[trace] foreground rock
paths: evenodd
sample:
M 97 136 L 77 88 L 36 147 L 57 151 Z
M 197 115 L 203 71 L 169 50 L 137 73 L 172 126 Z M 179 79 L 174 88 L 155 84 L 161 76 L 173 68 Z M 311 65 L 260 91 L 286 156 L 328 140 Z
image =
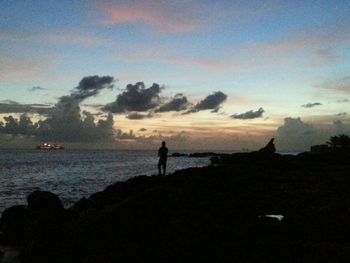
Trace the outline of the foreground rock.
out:
M 273 154 L 277 151 L 276 150 L 274 143 L 274 138 L 272 138 L 265 147 L 261 148 L 258 152 L 260 153 L 267 154 Z
M 5 218 L 17 218 L 25 230 L 30 230 L 27 237 L 14 232 L 16 243 L 20 250 L 22 262 L 206 262 L 350 262 L 350 195 L 349 156 L 321 155 L 304 154 L 297 156 L 286 156 L 256 153 L 227 155 L 216 158 L 217 166 L 186 169 L 167 176 L 138 177 L 125 182 L 112 185 L 86 199 L 82 199 L 65 212 L 55 203 L 54 213 L 63 214 L 57 222 L 57 229 L 43 227 L 31 206 L 12 208 L 4 212 L 2 218 L 2 226 L 5 232 L 9 221 Z M 28 223 L 24 218 L 27 212 L 30 214 Z

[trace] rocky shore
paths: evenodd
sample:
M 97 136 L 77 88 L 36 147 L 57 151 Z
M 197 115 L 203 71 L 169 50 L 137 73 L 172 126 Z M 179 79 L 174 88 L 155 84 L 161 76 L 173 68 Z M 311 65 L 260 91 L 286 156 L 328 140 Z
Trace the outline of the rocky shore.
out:
M 316 154 L 304 153 L 297 156 L 282 155 L 261 151 L 263 152 L 243 153 L 213 157 L 213 165 L 201 168 L 193 168 L 182 170 L 166 176 L 141 176 L 111 185 L 86 199 L 82 199 L 69 209 L 64 209 L 58 197 L 52 193 L 37 191 L 28 196 L 28 205 L 10 207 L 1 216 L 2 244 L 18 249 L 20 262 L 210 262 L 350 262 L 350 154 L 343 152 Z

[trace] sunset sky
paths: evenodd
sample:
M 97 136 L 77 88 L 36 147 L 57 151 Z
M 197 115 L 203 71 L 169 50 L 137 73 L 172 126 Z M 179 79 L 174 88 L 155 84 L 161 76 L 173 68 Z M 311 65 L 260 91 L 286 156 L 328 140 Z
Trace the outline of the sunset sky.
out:
M 350 1 L 183 1 L 45 1 L 1 1 L 0 16 L 0 117 L 12 115 L 16 117 L 27 111 L 33 123 L 48 116 L 28 109 L 39 104 L 57 108 L 63 96 L 81 95 L 86 86 L 78 83 L 87 76 L 111 76 L 115 82 L 103 82 L 101 87 L 77 102 L 82 112 L 87 111 L 95 115 L 95 121 L 107 118 L 108 112 L 113 114 L 115 131 L 122 130 L 117 141 L 141 148 L 151 148 L 162 139 L 167 140 L 172 148 L 185 149 L 253 149 L 261 147 L 271 137 L 276 137 L 277 148 L 284 151 L 300 150 L 314 143 L 322 143 L 331 135 L 350 132 Z M 145 107 L 135 105 L 136 101 L 128 100 L 133 105 L 121 104 L 123 98 L 130 98 L 125 86 L 143 81 L 144 86 L 134 86 L 136 95 L 145 96 Z M 8 110 L 26 104 L 25 110 Z M 153 83 L 159 84 L 159 90 L 153 89 Z M 113 83 L 114 87 L 103 86 Z

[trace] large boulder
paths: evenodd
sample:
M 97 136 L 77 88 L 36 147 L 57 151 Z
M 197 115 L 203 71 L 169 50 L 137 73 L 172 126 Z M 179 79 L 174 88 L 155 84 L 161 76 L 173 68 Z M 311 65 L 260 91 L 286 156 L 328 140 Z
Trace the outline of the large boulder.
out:
M 65 210 L 61 202 L 61 201 L 57 195 L 47 191 L 35 191 L 27 197 L 28 207 L 30 213 L 37 221 L 40 226 L 44 228 L 54 230 L 52 229 L 57 229 L 62 225 L 65 214 Z
M 3 234 L 3 243 L 6 245 L 10 245 L 18 247 L 22 245 L 30 238 L 31 234 L 31 228 L 32 220 L 29 212 L 27 207 L 22 205 L 17 205 L 11 207 L 7 209 L 2 213 L 1 220 L 1 230 Z
M 28 207 L 32 212 L 39 212 L 37 213 L 46 212 L 62 212 L 64 209 L 62 204 L 61 201 L 57 195 L 47 191 L 34 191 L 27 197 Z

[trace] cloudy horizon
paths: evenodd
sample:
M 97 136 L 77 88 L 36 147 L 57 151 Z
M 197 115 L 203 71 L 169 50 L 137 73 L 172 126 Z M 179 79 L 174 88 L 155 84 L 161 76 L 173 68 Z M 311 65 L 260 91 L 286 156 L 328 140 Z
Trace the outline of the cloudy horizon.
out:
M 77 143 L 115 143 L 117 148 L 152 149 L 165 139 L 173 149 L 253 150 L 263 146 L 272 137 L 276 137 L 276 147 L 282 151 L 306 150 L 313 144 L 325 143 L 330 136 L 350 133 L 349 107 L 350 103 L 350 3 L 346 1 L 307 1 L 302 3 L 289 1 L 218 1 L 214 4 L 210 1 L 136 1 L 114 1 L 32 2 L 6 2 L 0 12 L 0 59 L 2 66 L 0 73 L 0 133 L 27 136 L 41 140 Z M 22 16 L 13 16 L 20 11 Z

